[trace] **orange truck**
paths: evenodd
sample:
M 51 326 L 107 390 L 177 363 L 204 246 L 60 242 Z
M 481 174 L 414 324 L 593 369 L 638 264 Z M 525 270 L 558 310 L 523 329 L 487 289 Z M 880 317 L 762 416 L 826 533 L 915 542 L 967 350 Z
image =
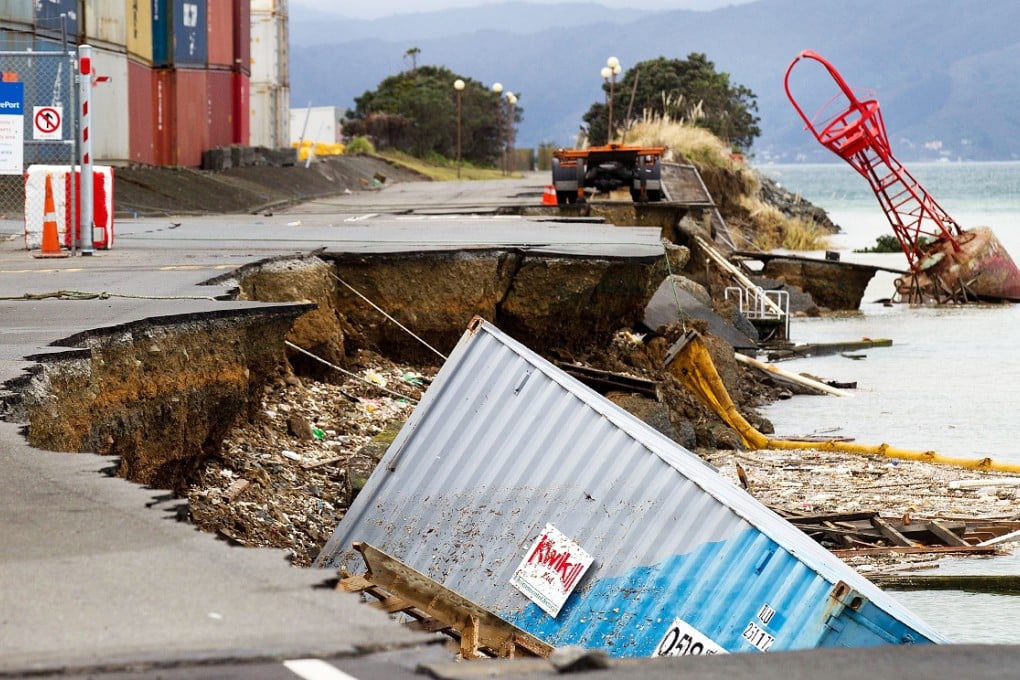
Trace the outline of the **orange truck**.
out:
M 552 177 L 559 205 L 582 203 L 586 201 L 589 195 L 610 193 L 615 190 L 629 189 L 633 202 L 661 201 L 663 197 L 661 178 L 661 158 L 666 151 L 666 147 L 647 147 L 617 144 L 610 144 L 586 149 L 561 149 L 554 152 L 552 162 Z

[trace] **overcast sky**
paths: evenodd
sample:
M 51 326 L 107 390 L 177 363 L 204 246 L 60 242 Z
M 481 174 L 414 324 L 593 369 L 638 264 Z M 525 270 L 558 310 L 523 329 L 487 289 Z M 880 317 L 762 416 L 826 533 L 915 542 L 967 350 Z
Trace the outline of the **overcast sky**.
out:
M 375 0 L 358 2 L 330 0 L 291 0 L 291 4 L 296 4 L 349 17 L 370 19 L 405 13 L 431 11 L 450 8 L 504 3 L 510 0 Z M 522 0 L 538 4 L 553 4 L 569 2 L 594 2 L 615 8 L 635 7 L 645 10 L 693 9 L 698 10 L 711 9 L 728 5 L 741 4 L 752 0 L 652 0 L 573 0 Z

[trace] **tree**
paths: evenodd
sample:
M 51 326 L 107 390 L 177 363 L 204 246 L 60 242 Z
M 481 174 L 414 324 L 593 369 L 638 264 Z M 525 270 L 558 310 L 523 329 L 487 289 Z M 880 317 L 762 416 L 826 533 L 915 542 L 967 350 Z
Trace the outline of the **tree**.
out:
M 637 117 L 646 112 L 706 128 L 736 148 L 747 151 L 760 133 L 756 95 L 747 87 L 731 84 L 729 74 L 717 72 L 713 63 L 703 53 L 691 53 L 686 60 L 670 60 L 662 57 L 642 62 L 629 69 L 613 88 L 614 138 L 628 123 L 627 116 Z M 602 144 L 609 138 L 607 104 L 600 102 L 592 105 L 583 118 L 588 125 L 588 134 L 593 143 Z M 603 87 L 608 101 L 610 87 L 607 82 Z
M 367 91 L 355 100 L 355 109 L 349 113 L 344 123 L 345 132 L 352 136 L 362 135 L 370 137 L 379 149 L 394 148 L 422 158 L 436 153 L 450 159 L 456 155 L 457 116 L 456 97 L 452 83 L 459 78 L 465 81 L 465 87 L 461 94 L 461 156 L 466 161 L 480 165 L 492 165 L 500 158 L 501 120 L 499 111 L 502 101 L 481 82 L 455 74 L 445 67 L 421 66 L 414 70 L 388 77 L 373 91 Z M 521 120 L 521 108 L 518 104 L 515 108 L 515 119 Z
M 421 49 L 417 47 L 412 47 L 407 50 L 404 55 L 405 59 L 410 59 L 411 63 L 411 73 L 414 74 L 417 69 L 417 59 L 421 52 Z

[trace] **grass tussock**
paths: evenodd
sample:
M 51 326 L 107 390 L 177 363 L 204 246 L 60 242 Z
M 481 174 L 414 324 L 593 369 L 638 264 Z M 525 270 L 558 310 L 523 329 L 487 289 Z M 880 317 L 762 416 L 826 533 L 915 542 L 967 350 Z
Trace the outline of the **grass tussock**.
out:
M 630 145 L 653 146 L 663 146 L 669 149 L 667 160 L 692 163 L 701 167 L 712 167 L 733 170 L 740 170 L 739 166 L 732 156 L 731 150 L 722 140 L 706 129 L 671 120 L 667 117 L 645 115 L 643 119 L 633 124 L 626 132 L 621 140 Z
M 732 150 L 725 142 L 706 129 L 661 115 L 650 115 L 646 112 L 642 119 L 629 127 L 621 141 L 642 146 L 664 146 L 668 148 L 666 160 L 697 165 L 703 174 L 707 168 L 718 169 L 738 177 L 740 181 L 734 185 L 747 192 L 737 201 L 746 213 L 751 224 L 745 232 L 752 246 L 763 251 L 781 249 L 805 251 L 829 249 L 828 233 L 816 224 L 800 218 L 789 218 L 776 207 L 760 199 L 760 182 L 757 176 Z M 692 120 L 697 120 L 697 111 L 691 111 Z
M 756 248 L 763 251 L 778 249 L 801 251 L 825 250 L 830 247 L 829 234 L 814 222 L 798 218 L 789 218 L 773 205 L 768 204 L 756 197 L 743 197 L 740 202 L 747 211 L 754 225 L 752 244 Z

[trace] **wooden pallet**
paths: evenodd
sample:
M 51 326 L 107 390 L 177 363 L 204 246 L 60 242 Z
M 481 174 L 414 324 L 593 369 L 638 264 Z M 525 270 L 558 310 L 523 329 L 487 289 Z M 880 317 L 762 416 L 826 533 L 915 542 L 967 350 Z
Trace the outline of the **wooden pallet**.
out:
M 460 642 L 461 656 L 465 659 L 485 658 L 548 657 L 554 648 L 410 567 L 399 560 L 366 543 L 359 542 L 353 545 L 362 555 L 368 570 L 364 575 L 352 575 L 342 572 L 337 588 L 348 592 L 359 593 L 374 598 L 370 605 L 390 614 L 403 614 L 412 619 L 409 626 L 417 630 L 443 633 Z

